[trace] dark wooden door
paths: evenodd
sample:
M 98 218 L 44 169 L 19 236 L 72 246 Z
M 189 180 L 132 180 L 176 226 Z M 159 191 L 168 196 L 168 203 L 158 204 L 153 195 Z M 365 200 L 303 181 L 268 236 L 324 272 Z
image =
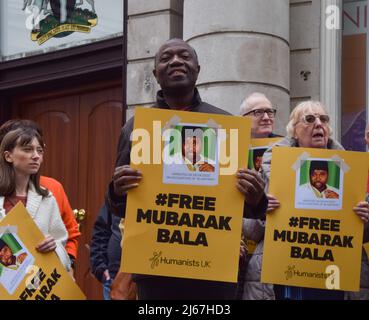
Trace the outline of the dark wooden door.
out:
M 43 95 L 32 95 L 13 102 L 13 117 L 31 119 L 37 122 L 43 130 L 45 138 L 46 148 L 45 158 L 42 173 L 58 180 L 63 184 L 73 209 L 86 209 L 86 219 L 81 223 L 81 236 L 75 274 L 76 282 L 84 292 L 88 299 L 102 299 L 102 293 L 101 286 L 90 273 L 89 248 L 93 226 L 100 208 L 104 200 L 105 193 L 113 172 L 116 154 L 116 149 L 122 122 L 122 99 L 121 86 L 119 82 L 113 82 L 109 84 L 97 85 L 77 91 L 60 91 Z

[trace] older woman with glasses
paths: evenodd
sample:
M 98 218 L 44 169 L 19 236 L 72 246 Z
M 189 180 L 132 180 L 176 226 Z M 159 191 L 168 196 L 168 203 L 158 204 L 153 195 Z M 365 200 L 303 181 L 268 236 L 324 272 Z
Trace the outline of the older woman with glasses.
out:
M 337 142 L 330 138 L 332 130 L 329 124 L 329 116 L 327 115 L 323 104 L 317 101 L 304 101 L 297 105 L 290 115 L 289 122 L 286 127 L 287 137 L 272 146 L 285 146 L 296 147 L 313 148 L 334 149 L 343 150 L 343 147 Z M 263 177 L 267 184 L 266 188 L 269 188 L 270 167 L 272 154 L 272 148 L 269 148 L 265 153 L 263 158 L 262 169 Z
M 295 109 L 291 113 L 289 122 L 286 128 L 287 132 L 287 137 L 275 144 L 265 152 L 262 165 L 262 175 L 266 183 L 266 191 L 269 186 L 270 170 L 272 155 L 272 147 L 281 146 L 311 148 L 334 149 L 343 150 L 342 146 L 331 138 L 332 130 L 329 124 L 329 118 L 322 103 L 315 101 L 306 101 L 297 105 Z M 344 293 L 336 291 L 329 290 L 311 289 L 295 287 L 286 287 L 276 286 L 277 298 L 288 299 L 343 299 Z M 358 203 L 353 210 L 367 226 L 369 215 L 369 204 L 363 201 Z

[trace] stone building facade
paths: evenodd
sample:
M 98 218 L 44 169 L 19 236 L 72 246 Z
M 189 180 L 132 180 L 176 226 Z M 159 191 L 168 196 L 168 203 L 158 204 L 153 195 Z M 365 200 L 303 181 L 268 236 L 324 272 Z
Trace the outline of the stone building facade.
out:
M 198 87 L 204 100 L 236 114 L 243 99 L 251 92 L 258 91 L 266 94 L 278 109 L 278 118 L 276 122 L 276 131 L 281 134 L 285 133 L 285 127 L 291 109 L 299 102 L 308 99 L 321 100 L 326 104 L 332 123 L 335 138 L 341 141 L 342 129 L 341 99 L 342 37 L 342 18 L 353 18 L 342 14 L 346 1 L 338 0 L 185 0 L 162 0 L 158 1 L 130 0 L 128 4 L 128 82 L 127 93 L 129 118 L 136 106 L 147 106 L 152 104 L 158 87 L 152 73 L 154 55 L 161 43 L 172 37 L 180 37 L 192 45 L 198 53 L 201 69 L 198 81 Z

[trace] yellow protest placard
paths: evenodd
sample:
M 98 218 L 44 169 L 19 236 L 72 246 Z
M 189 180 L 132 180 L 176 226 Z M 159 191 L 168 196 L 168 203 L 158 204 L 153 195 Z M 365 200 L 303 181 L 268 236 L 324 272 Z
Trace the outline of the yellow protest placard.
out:
M 282 139 L 282 137 L 275 137 L 273 138 L 263 138 L 251 139 L 249 154 L 248 168 L 253 169 L 259 172 L 261 168 L 262 158 L 263 155 L 266 150 L 272 145 L 278 141 Z
M 262 148 L 266 149 L 270 147 L 275 143 L 283 139 L 285 137 L 273 137 L 269 138 L 255 138 L 251 139 L 251 143 L 250 144 L 251 148 Z
M 273 149 L 270 183 L 270 191 L 280 202 L 282 206 L 267 216 L 261 282 L 295 286 L 328 289 L 359 291 L 363 232 L 363 223 L 353 210 L 356 205 L 365 198 L 366 182 L 369 163 L 369 155 L 365 153 L 336 150 L 277 147 Z
M 121 266 L 123 271 L 131 273 L 181 277 L 186 278 L 237 282 L 238 263 L 240 251 L 240 244 L 244 197 L 236 188 L 236 171 L 247 166 L 247 151 L 249 144 L 251 121 L 242 117 L 153 109 L 136 109 L 131 156 L 131 166 L 141 171 L 143 177 L 138 187 L 128 192 L 122 260 Z
M 275 137 L 271 138 L 261 138 L 251 139 L 249 152 L 248 169 L 254 170 L 258 172 L 261 170 L 262 158 L 265 151 L 271 146 L 278 141 L 282 140 L 282 137 Z M 250 239 L 245 239 L 246 244 L 248 249 L 248 254 L 251 255 L 255 252 L 257 246 L 256 242 Z
M 0 241 L 3 249 L 0 253 L 7 257 L 1 258 L 0 269 L 0 300 L 84 300 L 85 296 L 69 275 L 60 261 L 55 252 L 43 254 L 37 252 L 35 248 L 45 237 L 30 216 L 22 203 L 18 203 L 0 222 Z

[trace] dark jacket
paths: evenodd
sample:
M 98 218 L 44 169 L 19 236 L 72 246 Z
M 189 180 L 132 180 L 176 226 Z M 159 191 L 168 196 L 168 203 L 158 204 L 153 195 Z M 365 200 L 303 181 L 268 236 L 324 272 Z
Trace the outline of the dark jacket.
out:
M 192 299 L 205 299 L 209 298 L 216 299 L 230 299 L 235 298 L 237 283 L 232 283 L 186 279 L 182 279 L 170 277 L 162 277 L 147 275 L 134 275 L 133 279 L 138 283 L 139 299 Z M 134 120 L 131 118 L 122 129 L 120 136 L 118 148 L 118 154 L 116 163 L 116 167 L 130 164 L 130 157 L 131 145 L 130 136 L 133 129 Z M 110 210 L 121 217 L 125 217 L 126 203 L 126 196 L 122 197 L 117 197 L 114 193 L 113 184 L 111 181 L 107 195 L 107 200 Z M 229 113 L 213 106 L 202 101 L 196 88 L 192 106 L 188 109 L 193 112 L 209 113 L 214 114 L 230 115 Z M 265 214 L 267 207 L 267 198 L 264 197 L 257 208 L 253 208 L 245 203 L 243 215 L 252 218 L 256 218 L 265 219 Z M 159 91 L 157 95 L 157 104 L 153 107 L 164 109 L 170 109 L 163 96 L 162 91 Z M 175 289 L 172 293 L 171 289 L 174 284 Z
M 90 260 L 91 270 L 95 277 L 101 282 L 103 282 L 103 274 L 105 270 L 109 270 L 110 277 L 114 279 L 120 268 L 121 252 L 121 242 L 122 238 L 121 231 L 119 227 L 119 224 L 121 220 L 119 217 L 108 212 L 107 206 L 105 203 L 100 211 L 93 228 L 93 232 L 90 247 Z

